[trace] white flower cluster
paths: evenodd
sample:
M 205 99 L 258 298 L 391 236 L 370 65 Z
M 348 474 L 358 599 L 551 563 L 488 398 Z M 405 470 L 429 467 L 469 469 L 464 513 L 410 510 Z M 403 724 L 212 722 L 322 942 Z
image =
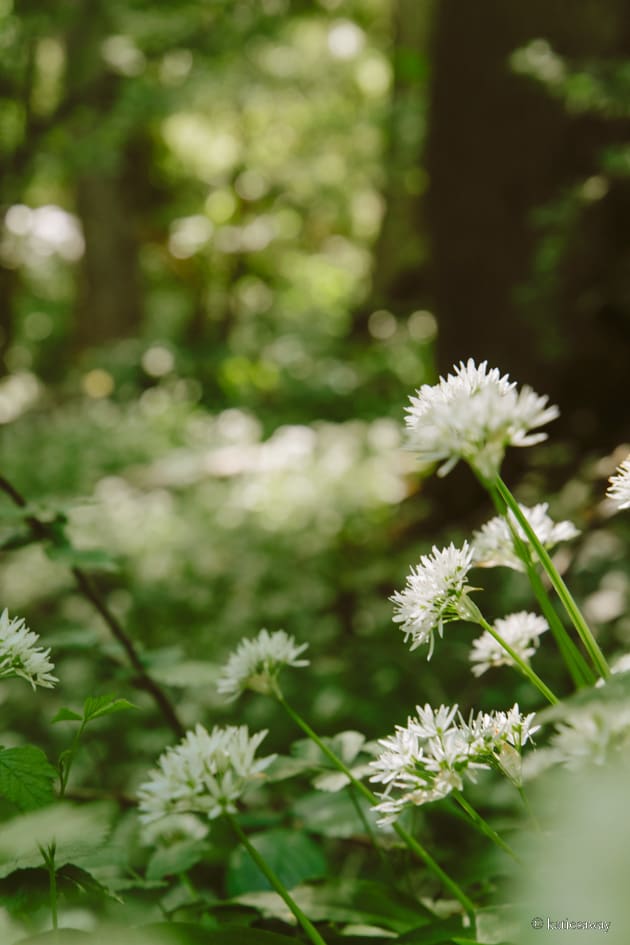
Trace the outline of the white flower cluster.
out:
M 472 358 L 461 363 L 446 378 L 440 377 L 437 385 L 423 385 L 410 400 L 406 418 L 408 447 L 428 463 L 444 461 L 437 474 L 446 475 L 461 458 L 469 463 L 484 479 L 491 480 L 498 474 L 507 446 L 528 446 L 545 439 L 547 434 L 529 432 L 557 418 L 559 412 L 557 406 L 547 406 L 548 398 L 537 394 L 527 386 L 517 392 L 515 383 L 496 369 L 488 370 L 486 360 L 477 366 Z
M 610 477 L 609 482 L 609 487 L 606 493 L 607 497 L 613 502 L 617 510 L 622 510 L 630 507 L 630 455 L 626 460 L 620 464 L 616 471 L 616 474 Z
M 443 636 L 443 623 L 460 619 L 466 620 L 475 619 L 476 607 L 468 597 L 467 575 L 472 563 L 472 550 L 466 541 L 460 550 L 451 543 L 447 548 L 441 550 L 434 546 L 431 554 L 422 556 L 419 563 L 407 577 L 407 585 L 402 591 L 398 591 L 389 599 L 395 604 L 394 623 L 400 623 L 405 636 L 405 642 L 411 641 L 411 651 L 425 643 L 429 644 L 428 660 L 433 654 L 435 629 Z
M 257 778 L 274 759 L 274 755 L 256 759 L 255 752 L 267 733 L 263 731 L 251 736 L 246 726 L 215 726 L 210 733 L 199 723 L 193 731 L 189 731 L 179 744 L 166 750 L 160 757 L 155 770 L 138 791 L 140 818 L 146 824 L 173 813 L 199 813 L 212 820 L 225 812 L 235 812 L 235 805 L 253 779 Z
M 369 780 L 386 786 L 375 809 L 381 825 L 392 823 L 406 806 L 416 806 L 445 798 L 452 790 L 462 790 L 464 773 L 473 781 L 477 769 L 496 766 L 516 779 L 503 760 L 505 753 L 517 754 L 519 761 L 521 749 L 537 729 L 533 724 L 534 714 L 522 716 L 516 703 L 508 712 L 480 713 L 466 723 L 458 712 L 458 706 L 440 706 L 436 712 L 429 704 L 416 708 L 417 716 L 409 718 L 406 726 L 398 726 L 394 735 L 379 741 L 385 750 L 370 766 L 375 772 Z
M 549 629 L 545 619 L 533 613 L 521 611 L 495 621 L 494 628 L 499 635 L 517 654 L 524 662 L 528 662 L 538 647 L 540 635 Z M 486 630 L 480 637 L 473 641 L 470 659 L 473 665 L 471 670 L 475 676 L 480 676 L 489 669 L 504 665 L 513 666 L 514 662 L 508 651 Z
M 525 571 L 524 564 L 515 552 L 510 526 L 504 517 L 496 516 L 482 526 L 480 530 L 474 532 L 472 544 L 473 554 L 473 564 L 477 566 L 490 567 L 504 566 L 520 571 Z M 575 538 L 579 533 L 578 529 L 569 521 L 554 522 L 547 512 L 548 503 L 540 503 L 530 508 L 520 504 L 521 510 L 542 544 L 547 550 L 551 550 L 560 542 Z M 533 559 L 536 560 L 536 555 L 520 524 L 516 522 L 511 512 L 507 512 L 517 534 L 527 547 Z
M 23 618 L 10 618 L 6 608 L 0 616 L 0 678 L 22 677 L 34 688 L 38 686 L 51 689 L 58 680 L 52 673 L 55 665 L 49 660 L 50 650 L 35 646 L 40 637 L 27 627 Z
M 269 695 L 274 692 L 279 672 L 284 666 L 301 667 L 309 665 L 309 661 L 298 657 L 309 647 L 307 643 L 298 645 L 293 637 L 281 630 L 271 633 L 263 628 L 255 638 L 242 641 L 228 661 L 218 683 L 218 691 L 234 700 L 248 688 Z

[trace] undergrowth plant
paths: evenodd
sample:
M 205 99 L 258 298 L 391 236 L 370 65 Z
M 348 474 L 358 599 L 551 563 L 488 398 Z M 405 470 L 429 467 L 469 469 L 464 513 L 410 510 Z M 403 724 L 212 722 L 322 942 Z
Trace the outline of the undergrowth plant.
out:
M 0 792 L 7 806 L 0 827 L 0 876 L 3 880 L 3 942 L 213 943 L 219 945 L 278 945 L 298 940 L 324 945 L 399 941 L 403 945 L 522 941 L 526 930 L 510 928 L 510 895 L 498 880 L 522 865 L 521 834 L 553 834 L 553 824 L 536 804 L 536 784 L 550 770 L 609 764 L 630 745 L 630 714 L 626 677 L 630 656 L 610 662 L 554 559 L 555 546 L 579 536 L 571 521 L 553 522 L 545 502 L 531 507 L 519 503 L 500 473 L 507 447 L 527 447 L 546 438 L 540 429 L 559 414 L 546 398 L 469 359 L 435 385 L 423 385 L 411 399 L 406 415 L 407 447 L 442 477 L 463 460 L 487 491 L 497 515 L 460 545 L 434 546 L 412 566 L 403 588 L 392 595 L 393 621 L 416 660 L 424 653 L 438 675 L 453 636 L 460 640 L 468 623 L 480 630 L 468 652 L 473 682 L 508 667 L 527 700 L 527 712 L 515 702 L 487 712 L 454 698 L 450 704 L 432 705 L 420 691 L 405 720 L 389 718 L 383 705 L 384 737 L 370 742 L 358 729 L 325 736 L 297 709 L 280 684 L 283 671 L 299 670 L 303 689 L 317 689 L 305 653 L 309 644 L 280 629 L 241 640 L 215 681 L 218 693 L 234 705 L 234 724 L 185 726 L 170 696 L 159 683 L 67 537 L 63 518 L 42 516 L 5 478 L 0 483 L 29 535 L 66 558 L 78 590 L 100 614 L 129 663 L 132 684 L 149 695 L 178 742 L 164 751 L 119 797 L 72 794 L 72 766 L 98 742 L 97 720 L 139 709 L 128 699 L 109 694 L 88 697 L 81 710 L 64 705 L 51 720 L 69 737 L 55 764 L 34 744 L 12 744 L 0 750 Z M 9 700 L 11 679 L 25 680 L 34 690 L 58 685 L 50 655 L 23 619 L 4 610 L 0 618 L 0 679 Z M 286 754 L 257 755 L 268 730 L 252 731 L 237 718 L 236 701 L 247 692 L 272 700 L 299 735 Z M 489 567 L 505 567 L 527 579 L 537 608 L 495 616 L 482 597 L 481 574 Z M 611 478 L 607 498 L 610 513 L 630 507 L 630 457 Z M 555 692 L 543 669 L 559 660 L 566 669 L 566 690 Z M 436 841 L 444 824 L 460 838 L 467 857 Z M 504 813 L 483 799 L 485 794 L 503 797 Z M 276 718 L 273 704 L 263 718 Z

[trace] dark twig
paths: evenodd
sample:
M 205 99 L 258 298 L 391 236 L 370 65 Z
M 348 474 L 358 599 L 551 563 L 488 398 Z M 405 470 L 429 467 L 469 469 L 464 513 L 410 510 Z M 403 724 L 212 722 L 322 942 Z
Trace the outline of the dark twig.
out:
M 150 694 L 165 720 L 178 738 L 182 737 L 185 731 L 172 703 L 167 695 L 147 672 L 133 642 L 115 616 L 111 612 L 92 578 L 81 567 L 73 566 L 71 570 L 79 590 L 98 612 L 115 638 L 123 648 L 131 665 L 137 674 L 134 683 L 136 687 L 144 690 Z M 44 522 L 32 515 L 25 515 L 25 520 L 34 536 L 39 540 L 55 540 L 54 531 Z M 8 480 L 0 476 L 0 489 L 4 491 L 18 507 L 27 508 L 27 503 L 25 499 Z

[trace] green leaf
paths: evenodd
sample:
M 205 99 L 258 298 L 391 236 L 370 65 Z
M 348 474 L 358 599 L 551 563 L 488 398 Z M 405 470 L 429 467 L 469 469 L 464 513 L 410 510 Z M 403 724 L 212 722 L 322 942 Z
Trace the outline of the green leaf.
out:
M 56 769 L 50 764 L 43 751 L 31 745 L 0 750 L 0 793 L 21 810 L 33 810 L 44 806 L 54 800 L 53 783 L 57 775 Z
M 75 864 L 70 863 L 63 866 L 57 872 L 57 882 L 62 889 L 64 882 L 67 882 L 84 892 L 101 897 L 110 898 L 120 903 L 123 901 L 119 896 L 108 887 L 99 882 L 91 873 Z
M 176 843 L 166 848 L 158 849 L 151 858 L 147 866 L 146 877 L 150 880 L 159 880 L 166 876 L 179 874 L 193 866 L 201 860 L 206 852 L 205 842 L 197 840 L 193 841 L 188 840 Z
M 305 834 L 296 831 L 279 828 L 267 831 L 252 836 L 248 839 L 285 886 L 290 889 L 307 880 L 318 878 L 326 875 L 326 861 L 320 848 Z M 227 887 L 229 895 L 236 896 L 244 892 L 271 889 L 269 882 L 260 871 L 245 849 L 239 846 L 230 857 L 227 875 Z
M 236 929 L 210 930 L 200 925 L 189 923 L 164 922 L 144 926 L 133 929 L 113 926 L 90 933 L 61 929 L 56 932 L 46 932 L 20 940 L 16 945 L 78 945 L 111 945 L 115 942 L 127 945 L 288 945 L 296 945 L 295 937 L 259 930 L 242 928 Z
M 62 707 L 52 719 L 52 724 L 63 721 L 82 721 L 83 717 L 81 715 L 66 707 Z
M 337 793 L 309 793 L 295 803 L 293 810 L 296 817 L 305 824 L 309 832 L 337 838 L 345 838 L 365 835 L 366 830 L 349 791 Z M 369 824 L 374 819 L 369 803 L 362 797 L 354 795 Z
M 300 886 L 292 891 L 292 896 L 312 921 L 371 926 L 400 933 L 419 928 L 424 918 L 427 925 L 436 923 L 435 916 L 413 898 L 399 893 L 389 885 L 367 881 L 344 880 L 313 886 Z M 252 892 L 238 896 L 238 901 L 258 908 L 265 916 L 278 918 L 284 921 L 292 921 L 287 907 L 276 894 L 267 892 Z
M 402 945 L 436 945 L 452 945 L 455 936 L 466 932 L 463 926 L 463 921 L 461 917 L 452 917 L 446 920 L 436 920 L 427 925 L 409 931 L 401 936 L 398 940 Z
M 98 697 L 88 697 L 85 701 L 83 709 L 83 721 L 88 722 L 121 711 L 138 707 L 124 698 L 119 698 L 111 694 Z
M 70 567 L 79 567 L 110 572 L 115 572 L 120 568 L 117 560 L 109 553 L 101 549 L 76 549 L 65 538 L 58 543 L 50 544 L 46 547 L 46 554 L 51 560 L 58 561 Z
M 109 832 L 109 824 L 113 811 L 112 806 L 105 803 L 91 804 L 75 807 L 67 803 L 57 803 L 40 810 L 28 812 L 0 825 L 0 879 L 17 870 L 42 866 L 42 857 L 39 847 L 47 847 L 54 843 L 56 847 L 55 860 L 58 867 L 70 862 L 76 863 L 93 854 L 94 850 L 104 845 Z

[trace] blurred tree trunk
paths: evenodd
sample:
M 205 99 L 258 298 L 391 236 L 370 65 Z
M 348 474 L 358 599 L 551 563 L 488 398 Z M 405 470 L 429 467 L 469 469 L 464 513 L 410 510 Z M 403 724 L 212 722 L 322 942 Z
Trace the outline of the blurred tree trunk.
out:
M 77 332 L 76 341 L 79 347 L 93 346 L 138 332 L 142 319 L 142 296 L 138 257 L 139 247 L 133 227 L 133 219 L 125 194 L 123 173 L 111 174 L 97 173 L 81 175 L 76 184 L 77 211 L 82 223 L 85 240 L 85 253 L 80 264 L 77 303 Z
M 576 437 L 582 447 L 613 448 L 628 429 L 624 391 L 630 354 L 630 276 L 626 267 L 630 245 L 630 189 L 627 180 L 613 181 L 605 197 L 589 203 L 574 217 L 567 215 L 564 231 L 551 232 L 546 249 L 557 256 L 543 267 L 533 256 L 541 234 L 532 224 L 532 211 L 557 199 L 599 171 L 599 156 L 605 145 L 630 139 L 629 122 L 595 115 L 572 115 L 540 85 L 509 70 L 510 53 L 532 40 L 543 36 L 560 55 L 585 61 L 627 59 L 630 54 L 630 5 L 620 0 L 572 4 L 570 17 L 562 0 L 531 0 L 527 3 L 506 4 L 500 0 L 479 0 L 474 5 L 444 0 L 436 7 L 429 133 L 426 158 L 430 181 L 426 210 L 432 240 L 432 287 L 439 324 L 439 363 L 442 370 L 469 356 L 488 359 L 517 379 L 551 395 L 563 410 L 563 420 L 554 429 Z

